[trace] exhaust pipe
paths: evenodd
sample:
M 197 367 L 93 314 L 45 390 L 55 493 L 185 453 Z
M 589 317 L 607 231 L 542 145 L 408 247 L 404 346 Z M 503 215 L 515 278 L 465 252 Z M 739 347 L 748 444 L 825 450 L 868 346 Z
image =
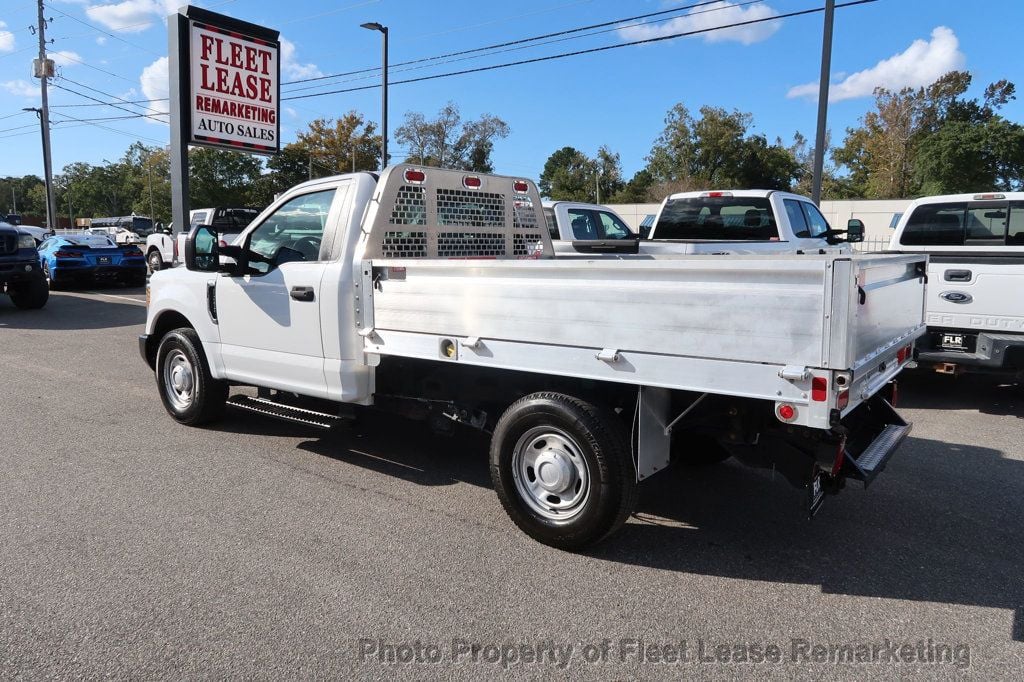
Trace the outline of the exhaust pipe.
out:
M 954 363 L 940 363 L 935 366 L 935 371 L 939 373 L 951 375 L 955 375 L 957 372 L 957 365 Z

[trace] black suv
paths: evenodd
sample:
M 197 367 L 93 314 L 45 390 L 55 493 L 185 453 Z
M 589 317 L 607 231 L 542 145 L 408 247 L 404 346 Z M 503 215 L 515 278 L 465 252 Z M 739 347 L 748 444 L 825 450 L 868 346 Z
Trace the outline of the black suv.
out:
M 39 309 L 45 305 L 49 296 L 49 288 L 41 268 L 35 241 L 31 234 L 21 231 L 16 227 L 7 223 L 0 223 L 0 292 L 7 294 L 16 307 L 23 309 Z

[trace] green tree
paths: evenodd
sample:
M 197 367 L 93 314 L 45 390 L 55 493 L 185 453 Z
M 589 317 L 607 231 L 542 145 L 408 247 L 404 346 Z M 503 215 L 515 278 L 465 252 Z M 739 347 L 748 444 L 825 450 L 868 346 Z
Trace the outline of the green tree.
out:
M 708 106 L 701 107 L 699 117 L 695 117 L 680 102 L 670 109 L 665 119 L 665 128 L 655 142 L 648 158 L 648 169 L 655 181 L 654 191 L 662 192 L 734 187 L 754 187 L 770 189 L 789 189 L 799 168 L 789 151 L 779 141 L 770 145 L 764 136 L 749 134 L 753 116 L 747 113 Z
M 291 158 L 287 163 L 291 165 L 300 152 L 305 152 L 307 165 L 306 179 L 364 170 L 378 170 L 380 166 L 381 136 L 377 134 L 375 124 L 364 119 L 363 115 L 355 111 L 350 111 L 337 119 L 316 119 L 310 123 L 307 130 L 298 133 L 296 142 L 288 145 Z
M 507 123 L 498 117 L 486 113 L 476 120 L 463 121 L 458 106 L 450 101 L 438 113 L 437 118 L 429 119 L 420 112 L 406 112 L 402 125 L 394 131 L 396 141 L 409 147 L 406 162 L 439 167 L 467 170 L 478 172 L 493 172 L 492 156 L 494 140 L 507 138 L 511 131 Z
M 249 154 L 212 148 L 201 147 L 191 150 L 189 154 L 190 175 L 189 190 L 191 207 L 228 206 L 248 206 L 256 203 L 258 183 L 262 174 L 262 159 Z
M 610 198 L 609 203 L 646 203 L 652 201 L 660 201 L 661 197 L 652 196 L 655 179 L 650 170 L 645 168 L 640 170 L 617 192 Z
M 595 180 L 597 173 L 597 163 L 582 152 L 570 146 L 566 146 L 554 152 L 547 160 L 539 179 L 538 187 L 542 195 L 554 200 L 593 202 L 596 198 Z

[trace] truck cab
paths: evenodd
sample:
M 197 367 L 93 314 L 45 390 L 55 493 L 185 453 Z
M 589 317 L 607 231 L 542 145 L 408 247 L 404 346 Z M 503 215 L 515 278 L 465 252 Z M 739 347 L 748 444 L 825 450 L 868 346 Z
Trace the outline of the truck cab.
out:
M 49 290 L 41 268 L 36 242 L 32 234 L 6 222 L 0 222 L 0 293 L 5 293 L 16 307 L 23 309 L 39 309 L 45 305 L 49 296 Z
M 900 218 L 889 245 L 889 251 L 929 255 L 926 312 L 928 333 L 918 344 L 920 365 L 947 374 L 970 372 L 995 373 L 1019 378 L 1024 376 L 1024 253 L 1024 192 L 987 193 L 932 196 L 915 200 Z

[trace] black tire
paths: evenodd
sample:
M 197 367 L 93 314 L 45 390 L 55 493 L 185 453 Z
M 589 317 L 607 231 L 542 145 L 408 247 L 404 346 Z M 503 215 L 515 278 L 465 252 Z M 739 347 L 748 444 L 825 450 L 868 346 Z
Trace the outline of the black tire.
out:
M 190 328 L 179 328 L 165 334 L 161 340 L 157 353 L 155 375 L 161 399 L 170 416 L 182 424 L 196 426 L 213 422 L 223 416 L 228 395 L 228 383 L 212 378 L 197 332 Z
M 162 257 L 159 251 L 155 248 L 150 250 L 149 254 L 147 256 L 147 261 L 150 272 L 156 272 L 163 269 L 163 264 Z
M 55 279 L 52 275 L 48 264 L 44 261 L 42 264 L 42 270 L 43 278 L 46 283 L 49 290 L 59 290 L 63 288 L 63 284 Z
M 526 396 L 509 407 L 499 420 L 491 440 L 490 467 L 492 482 L 504 509 L 519 528 L 539 542 L 564 550 L 577 551 L 599 542 L 613 533 L 625 522 L 636 506 L 638 488 L 628 435 L 620 418 L 612 412 L 568 395 L 544 392 Z M 540 497 L 529 491 L 531 487 L 561 485 L 564 480 L 567 486 L 552 494 L 542 489 Z M 562 512 L 545 506 L 567 503 L 570 497 L 580 499 L 579 504 Z M 541 479 L 541 466 L 558 473 L 550 483 Z M 540 464 L 532 471 L 526 464 L 531 456 Z M 567 479 L 561 475 L 567 467 L 570 472 Z
M 28 281 L 15 283 L 8 285 L 8 293 L 13 304 L 20 309 L 41 309 L 47 303 L 49 295 L 49 289 L 45 278 L 40 274 Z
M 671 461 L 687 467 L 703 467 L 712 466 L 723 462 L 731 457 L 731 453 L 712 437 L 704 434 L 697 434 L 684 431 L 672 433 L 671 450 Z

